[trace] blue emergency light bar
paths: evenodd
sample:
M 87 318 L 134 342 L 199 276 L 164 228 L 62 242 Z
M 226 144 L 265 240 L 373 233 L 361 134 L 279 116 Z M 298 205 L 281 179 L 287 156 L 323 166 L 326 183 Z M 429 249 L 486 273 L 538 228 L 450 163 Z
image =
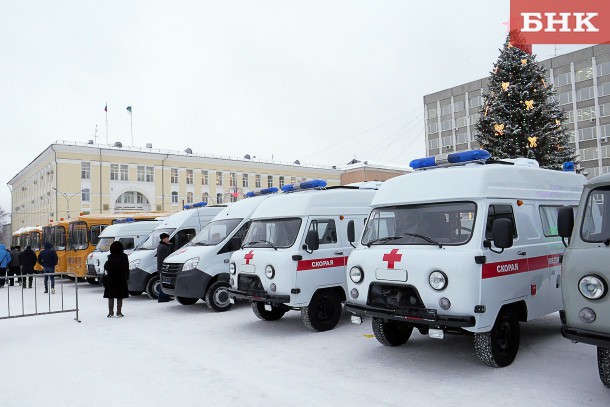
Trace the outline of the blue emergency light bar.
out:
M 123 218 L 115 220 L 114 224 L 129 223 L 136 221 L 134 220 L 136 219 L 130 217 L 128 218 Z
M 204 207 L 207 205 L 207 202 L 203 201 L 196 203 L 192 205 L 193 208 L 197 208 Z
M 270 188 L 261 189 L 257 191 L 252 191 L 245 194 L 246 197 L 253 197 L 258 196 L 267 195 L 278 192 L 278 188 L 274 187 L 268 187 Z
M 464 164 L 474 162 L 484 162 L 490 158 L 491 154 L 485 150 L 480 149 L 478 150 L 472 150 L 453 153 L 445 154 L 417 159 L 415 159 L 410 162 L 410 166 L 415 170 L 445 166 L 453 164 Z
M 563 165 L 563 171 L 566 172 L 575 172 L 575 169 L 574 162 L 570 162 L 572 161 L 568 162 L 565 162 Z
M 190 205 L 185 205 L 184 204 L 183 209 L 190 209 L 193 207 Z
M 323 188 L 327 186 L 327 182 L 319 179 L 314 180 L 306 181 L 296 184 L 292 184 L 286 185 L 281 188 L 283 192 L 291 192 L 301 190 Z

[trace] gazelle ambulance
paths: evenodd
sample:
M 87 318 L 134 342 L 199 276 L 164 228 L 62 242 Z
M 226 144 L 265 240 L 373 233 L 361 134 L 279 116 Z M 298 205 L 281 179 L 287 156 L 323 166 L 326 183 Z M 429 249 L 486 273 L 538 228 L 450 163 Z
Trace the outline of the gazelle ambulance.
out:
M 570 238 L 569 245 L 565 252 L 562 263 L 562 285 L 564 309 L 560 314 L 562 322 L 562 335 L 573 341 L 597 346 L 597 358 L 599 375 L 602 383 L 610 389 L 610 295 L 608 294 L 610 281 L 610 174 L 604 174 L 590 180 L 585 186 L 575 223 L 572 207 L 561 208 L 558 222 L 559 234 L 564 238 Z
M 250 218 L 256 208 L 263 202 L 277 192 L 278 188 L 268 188 L 255 192 L 247 192 L 246 198 L 230 205 L 215 216 L 197 235 L 188 245 L 170 255 L 165 259 L 161 273 L 162 290 L 169 295 L 175 295 L 178 301 L 184 305 L 190 305 L 196 303 L 199 298 L 203 299 L 209 308 L 215 311 L 225 311 L 230 309 L 232 305 L 229 300 L 229 270 L 228 265 L 231 254 L 235 251 L 239 250 L 250 224 Z
M 252 215 L 252 221 L 242 247 L 232 255 L 229 267 L 231 288 L 229 292 L 235 297 L 250 300 L 255 314 L 262 320 L 278 320 L 289 310 L 300 310 L 303 323 L 312 330 L 325 331 L 334 328 L 338 323 L 342 310 L 342 303 L 346 297 L 346 282 L 345 265 L 349 254 L 353 248 L 347 241 L 348 224 L 357 230 L 362 231 L 375 190 L 353 187 L 332 187 L 325 190 L 326 182 L 321 180 L 313 180 L 281 187 L 284 193 L 261 203 Z
M 179 249 L 187 243 L 226 206 L 206 206 L 205 201 L 191 205 L 186 205 L 184 210 L 173 214 L 165 219 L 148 237 L 145 242 L 136 248 L 129 256 L 130 277 L 128 284 L 129 294 L 134 295 L 140 295 L 145 291 L 150 298 L 157 299 L 160 288 L 160 277 L 157 268 L 156 249 L 160 241 L 159 237 L 163 233 L 170 235 L 170 247 L 174 250 Z
M 464 331 L 474 333 L 475 350 L 480 360 L 489 366 L 500 367 L 511 364 L 518 351 L 520 339 L 519 322 L 538 318 L 562 309 L 559 256 L 564 251 L 556 226 L 558 209 L 564 205 L 577 205 L 585 178 L 574 173 L 541 169 L 536 161 L 527 158 L 492 162 L 486 150 L 474 150 L 414 160 L 410 164 L 417 172 L 387 180 L 375 196 L 360 246 L 351 253 L 347 264 L 348 296 L 345 309 L 354 314 L 352 322 L 361 324 L 363 316 L 372 316 L 372 329 L 378 341 L 387 346 L 397 346 L 407 342 L 414 328 L 433 338 L 443 338 L 445 333 Z

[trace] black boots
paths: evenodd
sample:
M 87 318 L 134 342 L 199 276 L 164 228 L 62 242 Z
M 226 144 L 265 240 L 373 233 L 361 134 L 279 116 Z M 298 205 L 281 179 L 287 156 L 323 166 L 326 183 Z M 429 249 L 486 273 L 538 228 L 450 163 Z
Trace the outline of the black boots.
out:
M 122 313 L 122 298 L 118 298 L 120 299 L 117 299 L 117 317 L 123 317 L 124 315 Z
M 114 300 L 113 298 L 109 298 L 108 300 L 108 304 L 109 312 L 107 316 L 109 318 L 113 317 L 114 313 Z

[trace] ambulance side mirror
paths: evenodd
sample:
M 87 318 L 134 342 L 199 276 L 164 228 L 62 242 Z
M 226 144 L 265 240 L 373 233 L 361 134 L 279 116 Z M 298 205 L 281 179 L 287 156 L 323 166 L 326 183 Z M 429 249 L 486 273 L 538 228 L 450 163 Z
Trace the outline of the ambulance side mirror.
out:
M 309 230 L 306 236 L 305 244 L 306 248 L 306 250 L 308 250 L 312 252 L 319 249 L 319 244 L 320 246 L 318 231 L 316 230 Z
M 561 238 L 563 243 L 566 248 L 568 244 L 565 241 L 566 238 L 570 239 L 574 226 L 574 212 L 572 207 L 568 206 L 563 206 L 565 207 L 560 208 L 558 214 L 557 226 L 558 228 L 558 233 Z
M 347 237 L 348 241 L 352 247 L 355 247 L 354 243 L 356 239 L 355 236 L 355 225 L 354 220 L 350 220 L 348 223 L 347 228 Z
M 492 236 L 494 245 L 502 250 L 508 248 L 512 247 L 513 243 L 513 229 L 514 229 L 512 220 L 503 218 L 493 220 L 492 231 Z

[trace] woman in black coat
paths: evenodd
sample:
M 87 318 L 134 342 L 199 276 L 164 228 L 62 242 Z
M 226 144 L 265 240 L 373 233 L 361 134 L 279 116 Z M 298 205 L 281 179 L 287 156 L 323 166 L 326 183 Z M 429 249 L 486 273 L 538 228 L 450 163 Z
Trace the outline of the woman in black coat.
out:
M 128 257 L 124 252 L 122 242 L 116 241 L 110 245 L 110 253 L 104 267 L 107 273 L 104 279 L 104 298 L 108 298 L 108 302 L 109 312 L 107 317 L 111 318 L 114 314 L 114 299 L 117 298 L 117 317 L 123 317 L 122 310 L 122 299 L 128 297 L 129 264 Z

